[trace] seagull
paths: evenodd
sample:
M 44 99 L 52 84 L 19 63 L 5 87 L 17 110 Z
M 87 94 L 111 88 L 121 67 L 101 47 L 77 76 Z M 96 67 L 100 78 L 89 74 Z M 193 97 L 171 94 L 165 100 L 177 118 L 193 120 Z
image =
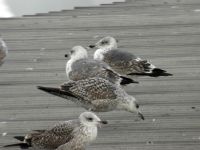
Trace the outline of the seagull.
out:
M 4 42 L 2 38 L 0 38 L 0 66 L 4 63 L 5 59 L 5 57 L 6 57 L 8 53 L 8 49 L 5 42 Z
M 59 87 L 50 87 L 38 86 L 38 89 L 57 96 L 63 98 L 68 99 L 78 104 L 86 109 L 90 111 L 97 112 L 106 112 L 114 110 L 122 110 L 127 111 L 133 113 L 137 113 L 138 117 L 144 120 L 144 116 L 142 114 L 139 110 L 139 105 L 136 100 L 133 96 L 127 94 L 124 89 L 117 85 L 112 83 L 105 79 L 98 77 L 94 77 L 92 78 L 88 78 L 84 80 L 72 81 L 67 82 L 63 84 Z
M 35 130 L 34 132 L 30 133 L 25 136 L 15 136 L 14 138 L 22 142 L 19 143 L 10 145 L 3 146 L 6 147 L 15 147 L 19 146 L 23 149 L 27 149 L 31 147 L 31 148 L 39 150 L 55 150 L 53 149 L 60 150 L 85 150 L 86 146 L 95 140 L 98 132 L 97 127 L 108 123 L 107 121 L 103 121 L 97 116 L 93 113 L 91 112 L 85 112 L 81 113 L 78 119 L 65 121 L 54 126 L 53 128 L 45 130 Z
M 90 48 L 97 48 L 97 49 L 94 54 L 94 59 L 96 60 L 100 60 L 105 62 L 110 66 L 117 72 L 121 74 L 131 75 L 146 76 L 154 77 L 163 76 L 171 76 L 173 75 L 164 70 L 159 68 L 158 68 L 144 59 L 142 59 L 136 56 L 129 52 L 121 51 L 123 50 L 118 49 L 117 45 L 117 41 L 115 38 L 108 36 L 106 37 L 105 37 L 99 41 L 94 45 L 89 45 Z
M 90 59 L 89 60 L 87 51 L 84 47 L 80 46 L 74 46 L 70 52 L 71 53 L 69 54 L 65 54 L 65 57 L 69 57 L 70 54 L 70 56 L 70 60 L 67 61 L 66 66 L 66 74 L 68 78 L 69 79 L 75 81 L 84 79 L 92 77 L 101 77 L 106 79 L 113 83 L 124 85 L 132 83 L 138 83 L 138 82 L 126 77 L 120 75 L 113 70 L 112 69 L 109 65 L 104 62 L 99 60 Z

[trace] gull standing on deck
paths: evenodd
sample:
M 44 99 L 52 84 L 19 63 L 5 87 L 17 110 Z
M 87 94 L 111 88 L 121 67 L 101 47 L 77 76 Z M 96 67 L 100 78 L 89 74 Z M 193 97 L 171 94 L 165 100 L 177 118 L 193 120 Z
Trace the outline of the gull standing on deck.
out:
M 166 72 L 166 71 L 156 67 L 152 64 L 147 61 L 135 56 L 132 53 L 123 51 L 117 48 L 117 41 L 115 38 L 108 36 L 109 37 L 105 37 L 98 42 L 94 45 L 91 45 L 88 47 L 93 48 L 97 48 L 97 49 L 94 54 L 94 59 L 96 60 L 100 60 L 105 62 L 110 66 L 117 72 L 121 74 L 132 75 L 137 75 L 154 77 L 163 76 L 171 76 L 172 74 Z
M 139 105 L 134 97 L 127 94 L 124 89 L 117 85 L 112 83 L 105 79 L 97 77 L 93 77 L 95 78 L 89 78 L 84 80 L 72 81 L 65 83 L 58 88 L 38 86 L 38 90 L 39 89 L 46 92 L 63 98 L 68 99 L 80 105 L 86 109 L 91 111 L 98 112 L 106 112 L 114 110 L 122 110 L 127 111 L 133 113 L 137 113 L 140 118 L 144 120 L 144 118 L 142 114 L 139 110 Z
M 4 42 L 2 38 L 0 38 L 0 66 L 4 63 L 5 59 L 5 57 L 6 57 L 8 53 L 8 49 L 5 42 Z
M 87 145 L 94 141 L 96 139 L 97 135 L 97 126 L 101 126 L 101 124 L 107 124 L 107 121 L 101 121 L 101 119 L 93 113 L 91 112 L 83 112 L 79 117 L 79 119 L 66 121 L 55 126 L 52 129 L 48 130 L 35 130 L 35 132 L 28 134 L 24 137 L 25 136 L 14 136 L 18 140 L 22 142 L 20 143 L 3 146 L 6 147 L 20 147 L 23 149 L 27 149 L 30 147 L 37 150 L 85 150 Z
M 99 60 L 90 59 L 89 60 L 87 51 L 84 47 L 80 46 L 74 46 L 70 52 L 70 54 L 66 54 L 65 53 L 65 57 L 67 57 L 70 55 L 70 60 L 67 61 L 66 66 L 66 71 L 67 77 L 71 80 L 75 81 L 85 79 L 92 77 L 101 77 L 108 80 L 113 83 L 124 85 L 132 83 L 139 83 L 131 79 L 120 75 L 113 70 L 109 66 L 109 65 L 104 62 Z

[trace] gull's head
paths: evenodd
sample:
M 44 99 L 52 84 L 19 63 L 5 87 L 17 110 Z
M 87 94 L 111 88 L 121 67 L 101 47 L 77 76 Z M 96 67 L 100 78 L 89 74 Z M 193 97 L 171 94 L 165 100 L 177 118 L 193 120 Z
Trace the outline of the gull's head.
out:
M 138 117 L 142 119 L 143 121 L 144 119 L 144 117 L 142 113 L 140 112 L 139 108 L 140 106 L 134 97 L 130 96 L 129 96 L 125 104 L 124 105 L 125 110 L 132 113 L 137 113 Z
M 89 45 L 90 48 L 94 48 L 108 50 L 112 50 L 117 48 L 117 42 L 118 42 L 114 37 L 108 36 L 103 38 L 95 44 L 93 45 Z
M 0 50 L 7 51 L 7 47 L 6 44 L 0 36 Z
M 87 58 L 88 56 L 87 50 L 83 47 L 81 46 L 75 46 L 70 50 L 70 54 L 69 54 L 71 58 L 72 59 L 76 59 L 77 60 Z M 68 57 L 68 54 L 65 54 L 65 57 Z
M 79 118 L 81 123 L 85 126 L 91 127 L 95 127 L 100 126 L 103 124 L 107 124 L 107 121 L 103 121 L 95 114 L 91 112 L 85 112 L 81 114 Z

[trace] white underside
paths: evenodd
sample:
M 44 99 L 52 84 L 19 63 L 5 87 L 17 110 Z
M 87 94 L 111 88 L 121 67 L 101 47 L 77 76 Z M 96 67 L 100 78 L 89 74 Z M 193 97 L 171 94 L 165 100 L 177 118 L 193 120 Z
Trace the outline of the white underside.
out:
M 71 67 L 73 63 L 72 59 L 71 61 L 70 59 L 66 64 L 66 73 L 68 80 L 69 78 L 69 74 L 72 70 L 72 67 Z
M 103 54 L 107 51 L 102 49 L 97 49 L 94 54 L 94 59 L 97 60 L 101 60 L 101 62 L 104 58 L 104 55 Z
M 91 141 L 91 142 L 95 140 L 97 136 L 97 127 L 92 127 L 88 129 L 88 133 L 89 137 L 88 135 L 89 141 Z

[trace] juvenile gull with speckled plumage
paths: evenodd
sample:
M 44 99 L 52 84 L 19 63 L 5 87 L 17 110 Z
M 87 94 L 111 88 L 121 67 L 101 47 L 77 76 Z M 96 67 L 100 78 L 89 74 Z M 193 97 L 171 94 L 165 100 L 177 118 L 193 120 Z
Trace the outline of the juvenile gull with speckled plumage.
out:
M 52 129 L 48 130 L 35 130 L 35 132 L 28 134 L 24 137 L 25 136 L 19 136 L 13 137 L 21 141 L 21 143 L 3 146 L 6 147 L 13 147 L 18 146 L 22 148 L 23 149 L 27 149 L 31 147 L 32 149 L 41 150 L 85 150 L 86 146 L 95 140 L 97 136 L 97 126 L 101 125 L 102 124 L 107 124 L 107 121 L 101 121 L 100 118 L 93 113 L 91 112 L 83 112 L 79 117 L 79 119 L 66 121 L 55 126 Z
M 172 74 L 166 72 L 166 71 L 156 67 L 152 64 L 147 61 L 135 56 L 132 53 L 120 50 L 117 46 L 117 41 L 115 38 L 108 36 L 109 37 L 105 37 L 98 42 L 94 45 L 91 45 L 88 47 L 93 48 L 97 48 L 97 49 L 94 54 L 94 59 L 96 60 L 100 60 L 105 62 L 110 66 L 117 72 L 121 74 L 132 75 L 138 75 L 155 77 L 162 76 L 171 76 Z
M 84 79 L 92 77 L 101 77 L 106 79 L 113 83 L 124 85 L 132 83 L 139 83 L 131 79 L 120 75 L 113 70 L 112 70 L 110 66 L 104 62 L 99 60 L 90 59 L 89 60 L 87 51 L 84 47 L 80 46 L 74 46 L 70 52 L 70 59 L 70 60 L 67 61 L 66 66 L 66 71 L 67 77 L 71 80 L 75 81 Z M 68 58 L 69 54 L 67 54 L 64 56 Z
M 134 97 L 127 94 L 124 89 L 117 85 L 112 83 L 105 79 L 97 77 L 93 77 L 95 78 L 89 78 L 84 80 L 72 81 L 65 83 L 58 88 L 50 87 L 46 87 L 38 86 L 38 90 L 39 89 L 46 92 L 63 98 L 68 99 L 76 103 L 77 103 L 86 109 L 89 110 L 96 112 L 105 112 L 115 110 L 122 110 L 127 111 L 133 113 L 137 113 L 140 118 L 144 120 L 143 116 L 139 110 L 139 106 Z
M 5 57 L 6 57 L 8 53 L 8 49 L 5 42 L 4 42 L 2 38 L 0 38 L 0 66 L 4 63 L 5 59 Z

